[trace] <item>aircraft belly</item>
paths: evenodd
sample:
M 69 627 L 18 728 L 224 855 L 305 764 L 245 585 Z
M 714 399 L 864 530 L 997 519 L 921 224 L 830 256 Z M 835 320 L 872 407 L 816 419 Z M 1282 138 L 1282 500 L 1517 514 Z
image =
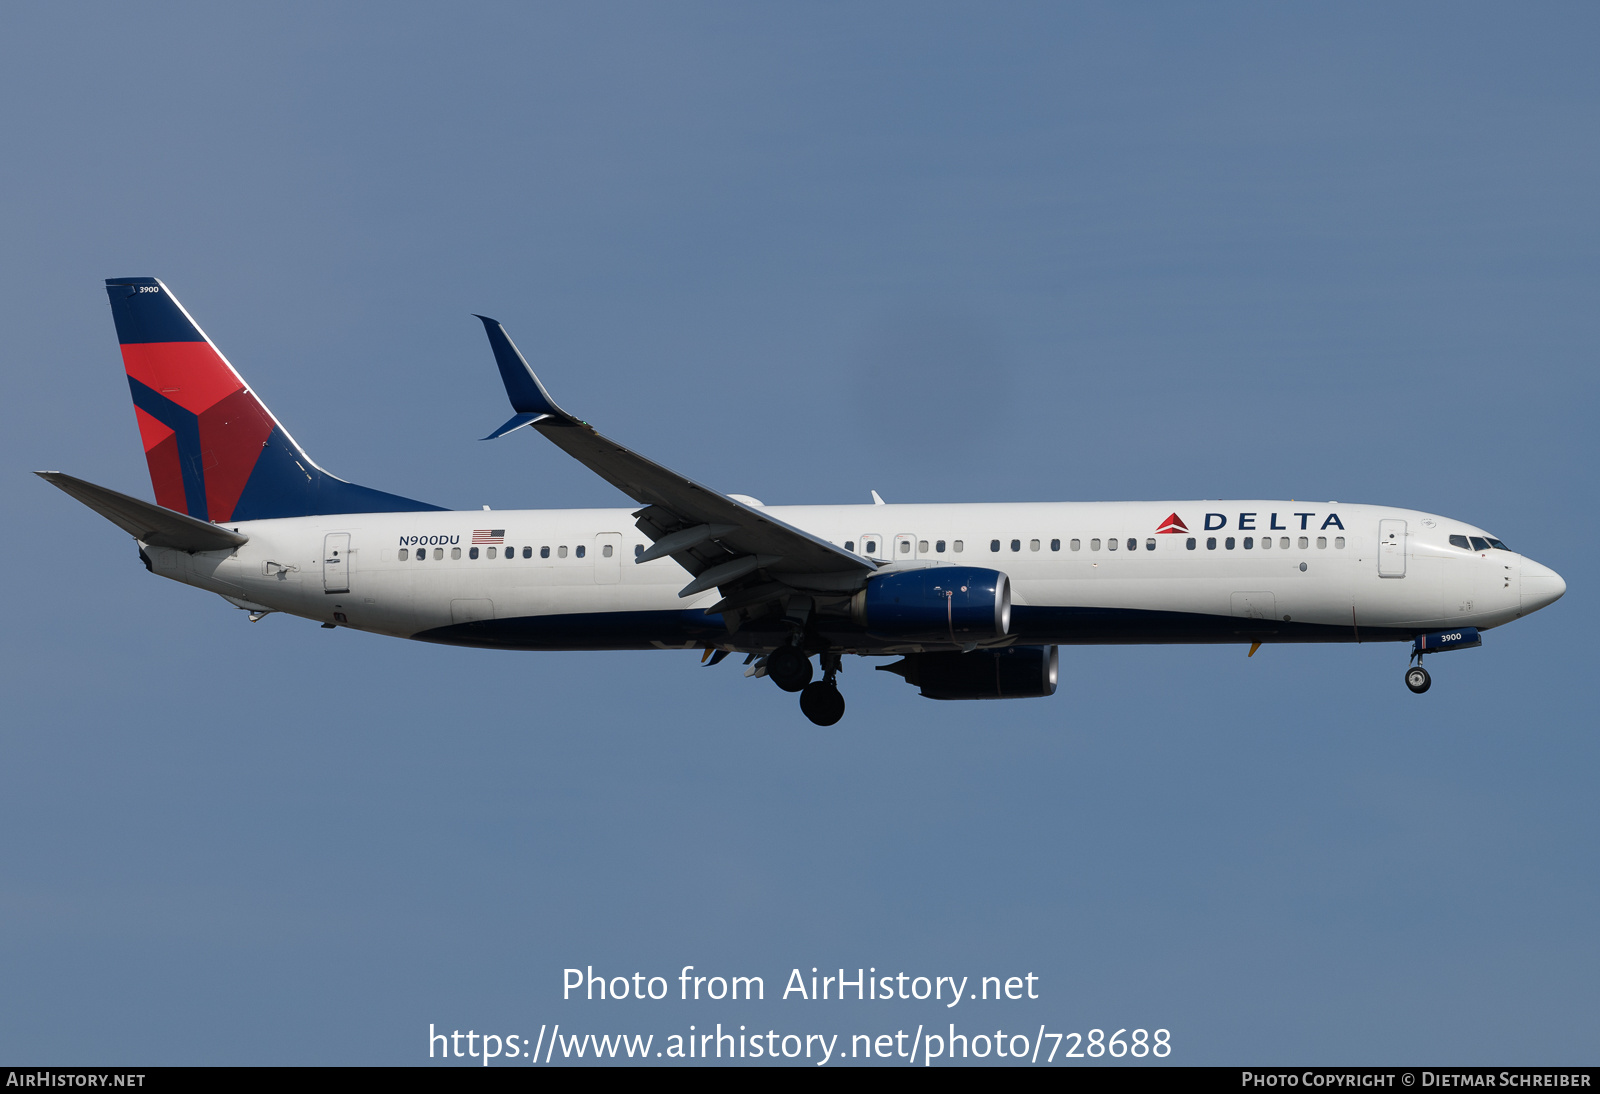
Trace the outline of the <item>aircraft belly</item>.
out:
M 1208 617 L 1225 620 L 1243 614 L 1285 622 L 1319 625 L 1348 631 L 1351 627 L 1349 586 L 1339 568 L 1324 563 L 1315 570 L 1299 571 L 1298 560 L 1288 560 L 1281 567 L 1231 566 L 1231 572 L 1198 576 L 1173 568 L 1167 575 L 1147 577 L 1118 577 L 1110 566 L 1106 575 L 1030 582 L 1023 589 L 1026 595 L 1014 598 L 1017 608 L 1054 608 L 1112 613 L 1154 613 L 1159 616 Z M 1180 630 L 1192 630 L 1186 623 Z

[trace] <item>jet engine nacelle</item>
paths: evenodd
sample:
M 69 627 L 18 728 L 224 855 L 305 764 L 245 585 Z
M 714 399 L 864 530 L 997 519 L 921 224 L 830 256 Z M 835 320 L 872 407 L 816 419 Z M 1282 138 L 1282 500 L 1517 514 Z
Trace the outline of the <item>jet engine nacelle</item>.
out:
M 1029 698 L 1050 696 L 1056 691 L 1058 670 L 1058 648 L 1054 646 L 1015 646 L 968 652 L 936 652 L 907 655 L 902 661 L 878 668 L 900 675 L 920 689 L 922 696 L 944 700 Z
M 1004 637 L 1009 631 L 1011 607 L 1010 580 L 1004 573 L 981 567 L 937 567 L 888 573 L 873 578 L 852 600 L 853 620 L 876 636 L 912 641 L 943 642 L 962 644 Z

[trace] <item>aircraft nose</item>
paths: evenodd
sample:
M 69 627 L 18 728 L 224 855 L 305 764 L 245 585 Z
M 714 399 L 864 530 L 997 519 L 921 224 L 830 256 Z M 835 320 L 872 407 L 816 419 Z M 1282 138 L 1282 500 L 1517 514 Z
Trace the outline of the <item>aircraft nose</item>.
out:
M 1555 602 L 1566 592 L 1566 583 L 1555 571 L 1531 560 L 1523 560 L 1521 567 L 1521 605 L 1524 613 L 1538 610 Z

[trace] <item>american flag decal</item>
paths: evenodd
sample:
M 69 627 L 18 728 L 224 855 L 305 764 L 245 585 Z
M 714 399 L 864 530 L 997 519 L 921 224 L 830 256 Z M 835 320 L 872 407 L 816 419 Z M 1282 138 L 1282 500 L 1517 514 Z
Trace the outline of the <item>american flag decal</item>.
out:
M 471 541 L 473 545 L 488 544 L 492 545 L 504 543 L 505 529 L 483 529 L 473 531 Z

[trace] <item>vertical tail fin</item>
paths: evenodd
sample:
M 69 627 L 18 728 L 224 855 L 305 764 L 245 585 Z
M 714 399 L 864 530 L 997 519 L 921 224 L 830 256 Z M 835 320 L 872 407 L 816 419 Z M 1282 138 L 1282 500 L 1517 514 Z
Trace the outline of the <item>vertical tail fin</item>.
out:
M 106 284 L 157 503 L 201 520 L 220 522 L 341 513 L 435 510 L 439 507 L 351 484 L 320 469 L 265 407 L 162 282 L 150 277 L 107 279 Z

